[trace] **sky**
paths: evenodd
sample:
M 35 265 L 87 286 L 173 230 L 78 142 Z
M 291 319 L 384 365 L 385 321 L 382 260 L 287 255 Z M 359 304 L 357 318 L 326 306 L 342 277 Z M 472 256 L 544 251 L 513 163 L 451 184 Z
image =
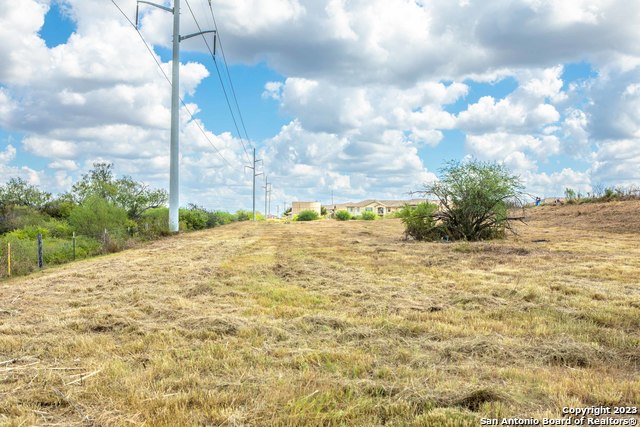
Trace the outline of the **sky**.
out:
M 501 162 L 522 179 L 529 194 L 542 197 L 560 197 L 568 186 L 585 194 L 606 186 L 640 186 L 640 1 L 615 0 L 213 0 L 182 0 L 181 35 L 217 27 L 216 63 L 209 52 L 213 36 L 195 37 L 181 42 L 180 185 L 182 206 L 192 203 L 211 209 L 249 209 L 252 202 L 251 150 L 255 147 L 258 159 L 258 207 L 264 206 L 264 175 L 272 184 L 271 212 L 295 200 L 316 200 L 327 204 L 368 199 L 402 199 L 436 179 L 446 162 L 472 159 Z M 157 189 L 169 187 L 170 82 L 172 14 L 145 4 L 140 6 L 140 36 L 128 20 L 135 20 L 136 0 L 0 0 L 0 169 L 0 183 L 17 176 L 54 194 L 63 193 L 96 162 L 113 162 L 117 176 L 128 175 Z

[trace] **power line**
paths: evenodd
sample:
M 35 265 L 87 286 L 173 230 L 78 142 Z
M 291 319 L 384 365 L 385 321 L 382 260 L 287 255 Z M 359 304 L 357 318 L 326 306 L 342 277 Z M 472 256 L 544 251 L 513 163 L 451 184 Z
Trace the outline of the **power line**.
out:
M 136 26 L 115 1 L 116 0 L 110 0 L 113 4 L 120 12 L 123 16 L 128 22 L 136 31 L 139 37 L 140 37 L 148 51 L 151 55 L 161 72 L 169 84 L 171 85 L 171 79 L 167 75 L 161 65 L 152 49 L 148 44 L 141 33 Z
M 173 86 L 171 80 L 165 72 L 152 49 L 146 41 L 140 31 L 137 27 L 114 0 L 110 0 L 113 4 L 120 12 L 128 22 L 135 30 L 145 46 L 150 55 L 151 55 L 162 74 L 170 85 Z M 223 156 L 221 152 L 213 143 L 200 124 L 195 118 L 182 98 L 179 100 L 192 120 L 190 121 L 194 122 L 210 145 L 212 146 L 220 158 L 231 168 L 235 169 L 235 167 Z
M 224 83 L 216 60 L 215 55 L 208 42 L 206 38 L 203 33 L 202 37 L 213 60 L 220 82 L 225 98 L 228 107 L 237 132 L 244 151 L 250 163 L 251 160 L 247 149 L 243 140 L 243 138 L 238 126 Z M 185 0 L 188 8 L 196 24 L 198 31 L 202 31 L 199 23 L 194 13 L 188 0 Z M 218 36 L 217 31 L 216 32 L 216 36 Z
M 241 123 L 246 136 L 248 141 L 250 140 L 246 129 L 237 98 L 235 90 L 231 76 L 229 71 L 228 64 L 224 50 L 222 40 L 220 35 L 215 17 L 213 11 L 211 0 L 208 1 L 211 15 L 218 39 L 223 58 L 223 60 L 232 92 L 234 99 L 240 118 Z

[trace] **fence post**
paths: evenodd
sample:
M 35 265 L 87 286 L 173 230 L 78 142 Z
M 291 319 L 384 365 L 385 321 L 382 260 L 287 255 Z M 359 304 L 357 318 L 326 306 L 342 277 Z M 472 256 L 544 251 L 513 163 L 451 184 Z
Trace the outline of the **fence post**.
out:
M 11 246 L 9 241 L 7 244 L 7 254 L 8 270 L 7 270 L 9 278 L 11 275 Z
M 72 251 L 73 259 L 75 262 L 76 256 L 76 234 L 77 233 L 73 232 L 72 241 Z
M 103 237 L 103 253 L 107 253 L 107 247 L 108 235 L 106 227 L 104 230 Z
M 43 247 L 42 234 L 38 234 L 37 236 L 38 248 L 38 268 L 42 269 L 43 267 Z

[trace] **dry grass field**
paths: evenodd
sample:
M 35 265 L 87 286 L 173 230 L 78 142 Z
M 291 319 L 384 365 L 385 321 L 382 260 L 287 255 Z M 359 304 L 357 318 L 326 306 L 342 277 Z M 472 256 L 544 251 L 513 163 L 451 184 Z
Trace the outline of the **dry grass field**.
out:
M 560 417 L 561 407 L 639 405 L 640 401 L 640 201 L 558 207 L 539 207 L 528 211 L 528 224 L 518 226 L 520 235 L 489 243 L 422 243 L 403 240 L 403 228 L 398 219 L 370 222 L 242 223 L 165 239 L 129 251 L 49 269 L 35 275 L 0 282 L 0 425 L 93 425 L 97 426 L 278 425 L 284 426 L 353 425 L 477 426 L 481 417 Z

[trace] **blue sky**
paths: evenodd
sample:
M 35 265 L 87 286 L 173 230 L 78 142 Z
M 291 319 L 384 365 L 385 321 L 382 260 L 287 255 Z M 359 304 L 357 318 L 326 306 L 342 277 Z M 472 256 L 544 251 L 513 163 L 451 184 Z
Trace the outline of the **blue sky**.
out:
M 445 161 L 473 158 L 504 163 L 523 179 L 531 195 L 560 196 L 567 186 L 586 193 L 597 185 L 640 185 L 640 52 L 637 45 L 639 8 L 621 0 L 580 0 L 569 4 L 530 0 L 483 2 L 466 1 L 342 0 L 224 0 L 212 3 L 249 142 L 235 113 L 243 141 L 239 137 L 212 60 L 200 39 L 183 44 L 181 89 L 200 126 L 182 111 L 181 202 L 232 210 L 251 206 L 251 184 L 242 142 L 257 149 L 277 200 L 329 200 L 332 190 L 337 201 L 377 198 L 397 199 L 435 178 Z M 168 188 L 168 127 L 169 87 L 142 41 L 113 4 L 96 0 L 26 0 L 18 2 L 0 1 L 7 12 L 0 20 L 0 34 L 8 42 L 0 50 L 0 177 L 1 181 L 18 175 L 56 194 L 64 191 L 96 161 L 114 162 L 117 171 L 161 188 Z M 170 69 L 171 14 L 145 6 L 141 13 L 141 32 L 167 73 Z M 212 26 L 207 0 L 188 0 L 202 26 Z M 195 24 L 183 1 L 183 35 L 195 31 Z M 115 0 L 131 20 L 136 12 L 134 0 Z M 223 59 L 218 48 L 218 62 L 230 97 Z

